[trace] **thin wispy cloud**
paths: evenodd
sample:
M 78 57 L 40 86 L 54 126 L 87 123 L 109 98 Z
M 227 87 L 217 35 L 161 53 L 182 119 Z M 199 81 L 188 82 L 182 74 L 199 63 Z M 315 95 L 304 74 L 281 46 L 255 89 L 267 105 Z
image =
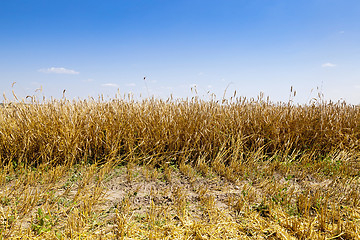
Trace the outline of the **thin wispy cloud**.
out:
M 88 78 L 90 79 L 83 80 L 83 82 L 94 82 L 94 79 Z
M 114 87 L 114 88 L 118 87 L 118 85 L 114 83 L 108 83 L 100 85 L 103 87 Z
M 325 63 L 321 65 L 323 68 L 331 68 L 336 67 L 336 64 L 331 63 L 327 62 L 329 63 Z
M 131 87 L 135 87 L 137 85 L 134 83 L 129 83 L 127 84 L 126 85 L 126 86 Z
M 74 70 L 68 69 L 61 67 L 50 67 L 52 68 L 40 69 L 39 68 L 38 72 L 45 73 L 63 74 L 67 74 L 76 75 L 80 73 Z

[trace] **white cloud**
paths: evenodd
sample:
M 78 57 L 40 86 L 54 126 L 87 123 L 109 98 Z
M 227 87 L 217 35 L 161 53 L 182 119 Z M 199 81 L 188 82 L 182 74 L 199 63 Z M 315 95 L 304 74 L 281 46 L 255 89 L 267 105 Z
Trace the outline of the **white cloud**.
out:
M 321 66 L 325 68 L 330 68 L 328 67 L 332 68 L 330 67 L 336 67 L 336 65 L 332 63 L 325 63 L 321 65 Z
M 60 67 L 61 68 L 55 67 L 50 67 L 52 68 L 43 69 L 39 69 L 38 71 L 43 73 L 47 73 L 64 74 L 71 74 L 75 75 L 80 73 L 74 70 L 64 68 Z
M 127 84 L 126 85 L 126 86 L 131 87 L 135 87 L 137 85 L 134 83 L 129 83 Z
M 118 87 L 118 85 L 113 83 L 105 83 L 107 84 L 103 84 L 100 86 L 107 87 L 114 87 L 114 88 Z

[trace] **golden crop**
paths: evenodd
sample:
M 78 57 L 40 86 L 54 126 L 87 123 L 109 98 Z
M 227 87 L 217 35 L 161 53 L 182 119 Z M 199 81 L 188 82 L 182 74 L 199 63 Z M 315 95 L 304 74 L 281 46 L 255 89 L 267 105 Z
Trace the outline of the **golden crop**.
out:
M 360 148 L 360 107 L 344 103 L 317 101 L 303 105 L 288 103 L 276 103 L 261 99 L 234 98 L 220 101 L 205 101 L 198 98 L 164 100 L 152 98 L 136 101 L 130 97 L 126 99 L 118 98 L 106 101 L 92 99 L 71 101 L 66 99 L 35 102 L 4 103 L 0 108 L 0 161 L 2 165 L 0 176 L 0 239 L 18 239 L 22 238 L 39 239 L 359 239 L 360 233 Z
M 207 160 L 211 160 L 221 151 L 234 152 L 234 143 L 240 144 L 240 151 L 245 152 L 262 148 L 265 154 L 272 155 L 276 152 L 317 152 L 324 155 L 334 150 L 358 150 L 360 135 L 360 108 L 344 103 L 315 103 L 307 105 L 276 104 L 266 101 L 257 101 L 238 98 L 231 102 L 202 101 L 196 98 L 181 100 L 164 100 L 150 99 L 140 101 L 117 99 L 106 102 L 91 99 L 82 101 L 54 100 L 49 102 L 28 104 L 17 104 L 10 108 L 0 108 L 0 160 L 5 163 L 13 161 L 30 164 L 37 163 L 49 163 L 80 162 L 86 160 L 96 160 L 122 156 L 130 153 L 139 156 L 161 155 L 187 153 L 188 160 L 192 161 L 201 155 L 208 155 Z

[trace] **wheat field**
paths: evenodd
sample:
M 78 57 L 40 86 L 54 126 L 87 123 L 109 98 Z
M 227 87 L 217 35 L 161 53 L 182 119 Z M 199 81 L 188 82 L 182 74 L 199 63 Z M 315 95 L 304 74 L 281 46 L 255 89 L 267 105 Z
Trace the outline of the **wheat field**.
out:
M 231 99 L 205 101 L 197 97 L 182 99 L 155 99 L 134 100 L 131 96 L 106 100 L 102 98 L 81 100 L 54 99 L 41 101 L 32 100 L 4 101 L 0 110 L 0 239 L 360 239 L 360 107 L 342 102 L 330 102 L 318 99 L 307 104 L 299 105 L 291 103 L 273 102 L 260 96 L 253 100 L 234 95 Z

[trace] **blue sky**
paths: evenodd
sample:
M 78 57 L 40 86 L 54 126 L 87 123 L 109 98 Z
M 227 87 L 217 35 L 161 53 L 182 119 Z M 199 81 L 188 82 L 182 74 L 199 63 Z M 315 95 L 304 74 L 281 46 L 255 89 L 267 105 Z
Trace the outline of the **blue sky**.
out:
M 305 103 L 317 95 L 317 88 L 324 93 L 325 98 L 335 100 L 343 99 L 352 104 L 360 104 L 360 1 L 356 0 L 199 0 L 120 0 L 116 1 L 72 0 L 13 0 L 0 2 L 0 88 L 11 100 L 12 90 L 21 98 L 30 95 L 61 98 L 64 88 L 68 99 L 102 95 L 114 97 L 119 91 L 121 95 L 132 92 L 136 98 L 152 96 L 167 98 L 171 94 L 176 97 L 194 96 L 191 87 L 196 86 L 198 95 L 206 99 L 210 92 L 221 98 L 227 87 L 227 96 L 231 96 L 236 89 L 238 96 L 256 97 L 261 91 L 273 101 L 288 101 L 291 85 L 297 92 L 294 102 Z

